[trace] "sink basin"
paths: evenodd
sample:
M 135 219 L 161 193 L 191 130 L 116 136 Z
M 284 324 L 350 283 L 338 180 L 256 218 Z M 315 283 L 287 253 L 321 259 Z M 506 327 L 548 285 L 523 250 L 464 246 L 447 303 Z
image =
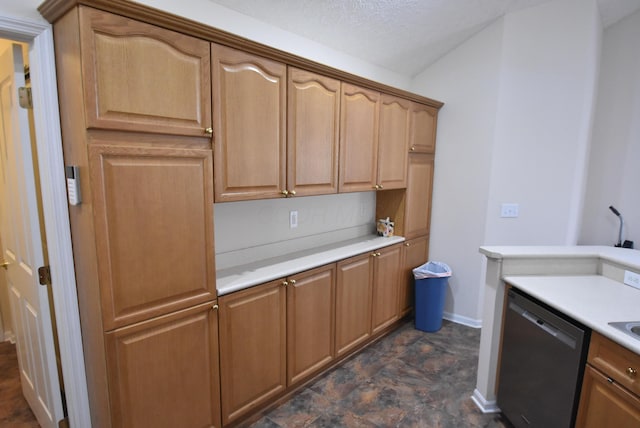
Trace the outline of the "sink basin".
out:
M 640 341 L 640 321 L 630 321 L 626 322 L 613 322 L 607 323 L 615 328 L 620 330 L 630 336 Z

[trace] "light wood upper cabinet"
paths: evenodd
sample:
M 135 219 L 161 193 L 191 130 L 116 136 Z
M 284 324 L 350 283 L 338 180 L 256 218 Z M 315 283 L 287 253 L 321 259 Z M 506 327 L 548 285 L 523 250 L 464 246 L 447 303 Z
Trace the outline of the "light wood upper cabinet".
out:
M 414 304 L 414 280 L 413 269 L 427 262 L 428 258 L 428 236 L 423 236 L 412 240 L 406 241 L 403 245 L 402 265 L 398 299 L 400 316 L 403 316 L 413 310 Z
M 89 150 L 98 268 L 104 330 L 109 330 L 216 298 L 214 256 L 212 181 L 211 150 L 137 147 L 95 144 L 90 144 Z
M 336 312 L 336 355 L 340 356 L 347 353 L 357 346 L 365 342 L 371 335 L 372 284 L 372 273 L 371 255 L 367 253 L 338 262 L 337 267 Z
M 404 235 L 406 239 L 410 239 L 428 234 L 430 225 L 431 205 L 433 180 L 434 156 L 430 154 L 410 154 L 409 158 L 408 177 L 405 204 L 404 221 Z
M 394 96 L 381 94 L 380 111 L 379 142 L 377 183 L 381 189 L 393 189 L 406 187 L 407 175 L 408 150 L 410 133 L 410 118 L 411 102 Z
M 212 308 L 213 302 L 208 303 L 110 332 L 106 334 L 106 347 L 111 405 L 112 426 L 133 428 L 146 426 L 162 428 L 185 427 L 221 427 L 217 312 Z
M 192 136 L 205 136 L 205 129 L 211 127 L 210 49 L 208 42 L 116 15 L 80 6 L 81 51 L 83 82 L 68 82 L 68 84 L 83 84 L 86 126 L 90 128 L 112 129 Z
M 288 124 L 287 147 L 287 191 L 298 196 L 337 193 L 338 189 L 338 157 L 340 97 L 340 81 L 291 67 L 288 72 Z
M 317 372 L 334 359 L 335 313 L 335 286 L 336 264 L 329 264 L 288 278 L 287 297 L 287 349 L 288 385 L 294 384 Z
M 227 424 L 250 412 L 257 406 L 276 396 L 286 388 L 286 289 L 284 279 L 274 281 L 220 297 L 220 328 L 219 332 L 220 348 L 222 411 L 223 424 Z
M 340 165 L 339 192 L 371 191 L 376 189 L 378 153 L 378 128 L 380 93 L 345 83 L 343 83 L 341 101 L 340 140 Z
M 418 103 L 412 102 L 411 113 L 411 129 L 409 151 L 419 153 L 435 153 L 437 114 L 437 109 Z
M 241 51 L 212 43 L 213 105 L 214 126 L 215 202 L 281 197 L 286 185 L 286 65 Z
M 373 259 L 373 289 L 372 318 L 372 333 L 374 334 L 389 326 L 399 318 L 398 303 L 398 288 L 400 276 L 401 251 L 402 245 L 398 244 L 375 251 Z

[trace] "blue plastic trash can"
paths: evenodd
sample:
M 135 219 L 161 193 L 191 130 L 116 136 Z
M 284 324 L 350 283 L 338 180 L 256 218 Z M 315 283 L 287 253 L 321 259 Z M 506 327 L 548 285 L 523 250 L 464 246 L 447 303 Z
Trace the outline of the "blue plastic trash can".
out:
M 437 332 L 441 327 L 448 280 L 451 275 L 451 270 L 446 264 L 439 262 L 429 262 L 413 270 L 415 282 L 415 325 L 417 329 L 427 332 Z

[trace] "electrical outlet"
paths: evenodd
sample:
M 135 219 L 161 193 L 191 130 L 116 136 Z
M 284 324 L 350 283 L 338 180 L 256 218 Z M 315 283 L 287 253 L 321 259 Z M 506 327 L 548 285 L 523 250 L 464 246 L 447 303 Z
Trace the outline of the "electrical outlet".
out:
M 519 215 L 519 205 L 516 203 L 503 203 L 501 206 L 501 212 L 500 216 L 503 218 L 517 218 Z
M 640 289 L 640 274 L 625 270 L 624 279 L 624 284 L 631 286 L 635 288 Z
M 290 229 L 297 228 L 298 226 L 298 211 L 290 211 L 290 215 L 289 219 L 290 225 Z

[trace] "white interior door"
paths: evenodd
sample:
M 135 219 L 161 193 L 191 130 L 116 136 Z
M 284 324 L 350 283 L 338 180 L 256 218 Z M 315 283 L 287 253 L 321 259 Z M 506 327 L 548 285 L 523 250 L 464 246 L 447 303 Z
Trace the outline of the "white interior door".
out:
M 35 183 L 34 165 L 29 134 L 28 113 L 18 105 L 18 87 L 25 86 L 23 61 L 21 45 L 13 44 L 0 55 L 0 108 L 1 112 L 0 127 L 1 172 L 0 195 L 0 232 L 2 236 L 2 255 L 8 264 L 7 278 L 23 393 L 42 427 L 57 427 L 59 420 L 63 418 L 62 400 L 55 353 L 50 305 L 47 287 L 39 285 L 38 268 L 44 265 L 44 256 Z

